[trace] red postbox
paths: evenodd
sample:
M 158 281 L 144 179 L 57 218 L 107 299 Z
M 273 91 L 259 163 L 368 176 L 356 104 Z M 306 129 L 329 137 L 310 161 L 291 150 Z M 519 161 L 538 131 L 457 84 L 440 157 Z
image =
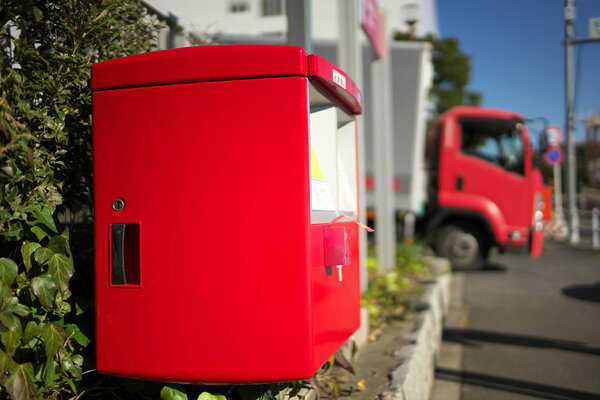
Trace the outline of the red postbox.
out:
M 358 225 L 339 216 L 358 217 L 355 115 L 361 111 L 359 90 L 348 76 L 329 62 L 298 47 L 279 46 L 237 45 L 194 47 L 148 53 L 95 64 L 92 71 L 94 143 L 97 353 L 97 368 L 100 372 L 143 379 L 184 382 L 265 382 L 308 378 L 358 329 L 360 301 Z

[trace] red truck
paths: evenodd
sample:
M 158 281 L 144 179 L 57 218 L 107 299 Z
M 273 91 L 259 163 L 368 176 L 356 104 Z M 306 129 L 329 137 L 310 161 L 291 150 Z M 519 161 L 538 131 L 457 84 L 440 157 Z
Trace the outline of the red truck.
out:
M 487 258 L 492 247 L 496 246 L 502 251 L 509 249 L 527 251 L 534 257 L 540 256 L 543 243 L 543 181 L 539 170 L 534 167 L 534 152 L 523 116 L 516 112 L 475 107 L 460 106 L 451 109 L 437 119 L 429 136 L 427 146 L 428 191 L 424 217 L 421 221 L 422 232 L 429 238 L 436 253 L 449 259 L 454 266 L 461 268 L 480 268 Z

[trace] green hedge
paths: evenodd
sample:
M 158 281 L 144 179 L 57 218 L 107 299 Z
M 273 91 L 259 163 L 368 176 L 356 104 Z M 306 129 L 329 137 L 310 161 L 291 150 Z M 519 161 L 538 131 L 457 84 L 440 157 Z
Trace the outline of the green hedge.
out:
M 26 399 L 71 396 L 76 392 L 85 370 L 93 367 L 92 350 L 86 349 L 93 338 L 93 239 L 91 226 L 92 204 L 92 126 L 90 77 L 91 65 L 96 62 L 151 50 L 156 42 L 159 25 L 136 0 L 56 0 L 52 1 L 4 0 L 0 6 L 0 226 L 0 381 L 2 398 Z M 82 224 L 72 225 L 71 234 L 63 217 L 66 212 L 88 215 Z

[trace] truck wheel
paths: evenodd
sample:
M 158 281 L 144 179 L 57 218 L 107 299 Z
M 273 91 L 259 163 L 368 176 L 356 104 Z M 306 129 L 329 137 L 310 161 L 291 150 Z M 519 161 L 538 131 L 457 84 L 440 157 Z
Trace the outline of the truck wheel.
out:
M 485 239 L 480 235 L 476 229 L 469 227 L 462 227 L 454 225 L 447 225 L 440 229 L 436 235 L 435 248 L 437 254 L 450 260 L 454 267 L 465 269 L 477 269 L 482 267 L 488 254 L 488 247 L 485 243 Z

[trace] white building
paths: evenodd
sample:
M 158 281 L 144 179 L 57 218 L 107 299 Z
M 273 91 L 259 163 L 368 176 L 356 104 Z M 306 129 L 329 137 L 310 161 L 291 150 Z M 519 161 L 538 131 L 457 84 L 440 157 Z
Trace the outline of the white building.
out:
M 287 19 L 285 11 L 285 0 L 149 0 L 148 3 L 166 14 L 170 12 L 179 18 L 179 23 L 186 31 L 214 35 L 275 36 L 285 37 L 287 29 Z M 386 15 L 386 29 L 388 39 L 396 31 L 408 32 L 408 21 L 414 21 L 414 32 L 418 36 L 429 34 L 439 35 L 436 6 L 435 0 L 377 0 Z M 337 9 L 339 0 L 313 0 L 311 6 L 313 39 L 337 39 L 338 31 Z

